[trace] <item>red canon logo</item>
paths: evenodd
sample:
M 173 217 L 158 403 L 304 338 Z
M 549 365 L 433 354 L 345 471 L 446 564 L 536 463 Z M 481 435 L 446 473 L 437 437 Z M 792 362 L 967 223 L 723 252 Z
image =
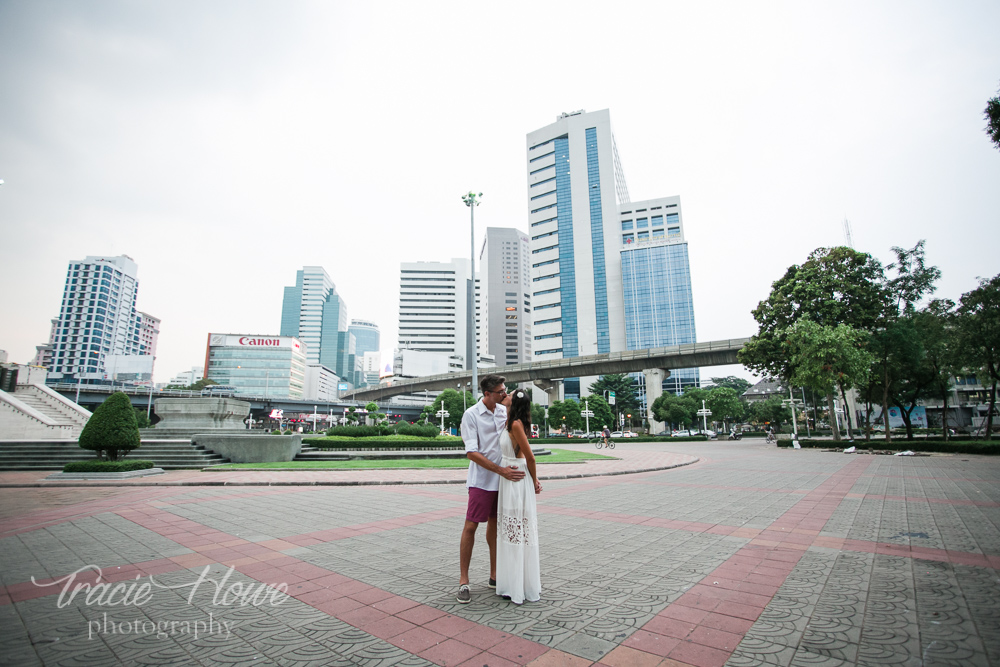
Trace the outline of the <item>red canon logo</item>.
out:
M 252 338 L 242 337 L 238 340 L 240 345 L 257 346 L 280 346 L 280 339 L 274 338 L 275 339 L 267 338 Z

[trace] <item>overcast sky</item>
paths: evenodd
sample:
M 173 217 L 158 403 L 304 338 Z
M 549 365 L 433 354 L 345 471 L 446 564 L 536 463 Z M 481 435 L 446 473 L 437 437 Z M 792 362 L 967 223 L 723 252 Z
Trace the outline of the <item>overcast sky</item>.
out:
M 955 299 L 1000 269 L 1000 155 L 984 133 L 983 109 L 1000 85 L 1000 2 L 978 2 L 506 2 L 182 2 L 0 0 L 0 327 L 0 345 L 14 361 L 27 362 L 48 338 L 50 319 L 58 314 L 67 263 L 91 255 L 129 255 L 139 264 L 138 308 L 163 319 L 156 364 L 157 382 L 203 362 L 208 331 L 271 334 L 279 331 L 282 291 L 303 265 L 324 265 L 354 318 L 371 319 L 381 327 L 384 364 L 396 342 L 399 262 L 447 260 L 469 254 L 468 210 L 459 197 L 470 188 L 484 193 L 477 215 L 477 249 L 487 226 L 527 228 L 525 134 L 551 123 L 561 111 L 609 109 L 632 199 L 680 195 L 690 256 L 698 340 L 747 337 L 757 330 L 749 311 L 767 296 L 771 283 L 816 247 L 844 244 L 843 219 L 850 219 L 855 247 L 888 263 L 893 245 L 909 247 L 926 238 L 928 260 L 944 272 L 937 295 Z

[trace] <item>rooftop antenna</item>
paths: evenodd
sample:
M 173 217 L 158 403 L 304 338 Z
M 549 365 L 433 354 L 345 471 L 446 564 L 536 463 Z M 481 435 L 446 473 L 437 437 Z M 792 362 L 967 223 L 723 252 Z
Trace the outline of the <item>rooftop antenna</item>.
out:
M 852 235 L 852 229 L 849 220 L 845 217 L 843 224 L 844 233 L 846 245 L 854 250 L 854 245 Z

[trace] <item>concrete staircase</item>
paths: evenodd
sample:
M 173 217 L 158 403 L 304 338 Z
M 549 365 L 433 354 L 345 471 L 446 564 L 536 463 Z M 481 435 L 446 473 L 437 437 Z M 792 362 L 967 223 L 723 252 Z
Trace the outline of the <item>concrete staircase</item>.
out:
M 0 445 L 0 470 L 62 470 L 64 464 L 71 461 L 95 459 L 94 452 L 80 448 L 76 440 L 1 440 Z M 189 440 L 143 440 L 140 447 L 129 454 L 128 459 L 152 460 L 155 466 L 166 469 L 200 468 L 227 462 L 223 457 L 202 447 L 194 446 Z
M 69 439 L 78 438 L 91 413 L 47 387 L 39 384 L 18 384 L 13 393 L 0 391 L 0 438 L 61 439 Z

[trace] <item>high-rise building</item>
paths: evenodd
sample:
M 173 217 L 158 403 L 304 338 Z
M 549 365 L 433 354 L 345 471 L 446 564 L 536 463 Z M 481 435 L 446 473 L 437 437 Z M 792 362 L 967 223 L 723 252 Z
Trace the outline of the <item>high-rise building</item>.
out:
M 280 335 L 295 337 L 305 344 L 308 364 L 325 366 L 333 371 L 343 381 L 357 387 L 360 381 L 360 365 L 355 355 L 355 340 L 348 330 L 348 319 L 346 306 L 336 291 L 335 285 L 323 267 L 308 266 L 296 272 L 296 285 L 284 287 Z
M 646 277 L 650 293 L 669 288 L 665 278 L 679 270 L 685 271 L 688 299 L 672 299 L 673 321 L 686 320 L 691 326 L 682 333 L 694 340 L 694 319 L 691 305 L 686 246 L 683 236 L 668 236 L 666 203 L 631 204 L 608 110 L 589 113 L 582 111 L 559 115 L 555 123 L 527 134 L 527 159 L 531 280 L 533 359 L 554 359 L 634 349 L 644 338 L 629 339 L 626 333 L 654 315 L 647 309 L 655 304 L 643 298 L 634 282 L 627 293 L 622 270 L 627 262 L 634 278 L 633 262 L 646 261 L 649 267 Z M 564 382 L 564 397 L 577 399 L 594 378 L 568 379 Z M 661 346 L 689 341 L 671 338 L 671 330 L 655 327 Z M 650 248 L 683 244 L 683 270 L 677 262 L 678 250 L 654 250 Z M 642 218 L 647 227 L 639 229 L 641 213 L 655 213 L 650 206 L 661 206 L 661 218 Z M 653 237 L 653 222 L 661 222 L 662 236 Z M 631 294 L 633 309 L 626 311 L 626 294 Z M 669 198 L 679 214 L 679 198 Z
M 529 236 L 518 229 L 488 227 L 480 256 L 481 314 L 480 345 L 481 352 L 493 355 L 498 366 L 502 366 L 526 362 L 531 359 L 531 312 L 529 266 Z
M 50 322 L 50 330 L 49 343 L 42 345 L 36 346 L 36 354 L 32 361 L 32 365 L 44 367 L 51 372 L 53 363 L 54 343 L 56 338 L 60 320 L 54 317 Z
M 136 263 L 129 256 L 122 255 L 115 257 L 89 256 L 84 259 L 70 262 L 59 316 L 51 334 L 51 364 L 48 380 L 55 382 L 103 383 L 111 380 L 106 362 L 109 357 L 122 356 L 137 356 L 146 354 L 141 339 L 142 317 L 136 309 L 136 298 L 138 287 Z
M 378 373 L 381 365 L 380 346 L 380 331 L 378 326 L 373 322 L 357 319 L 352 319 L 347 331 L 355 337 L 355 357 L 361 365 L 361 384 L 378 384 Z
M 401 263 L 398 341 L 399 349 L 435 353 L 446 367 L 454 367 L 458 359 L 462 368 L 470 368 L 476 357 L 475 344 L 467 334 L 470 319 L 468 296 L 472 279 L 469 259 L 456 258 L 449 262 L 427 262 Z M 478 328 L 479 285 L 476 280 L 476 307 L 471 319 Z M 395 375 L 417 376 L 406 371 L 394 366 Z M 406 357 L 397 350 L 396 359 Z M 429 367 L 427 363 L 421 362 L 420 367 Z
M 693 304 L 688 249 L 684 236 L 680 197 L 675 196 L 622 205 L 620 213 L 621 242 L 621 263 L 626 343 L 628 350 L 644 349 L 696 342 Z M 663 384 L 664 390 L 679 393 L 689 386 L 698 386 L 699 369 L 673 369 Z
M 139 312 L 140 322 L 140 346 L 141 354 L 151 356 L 155 358 L 158 343 L 159 327 L 162 320 L 144 312 Z

